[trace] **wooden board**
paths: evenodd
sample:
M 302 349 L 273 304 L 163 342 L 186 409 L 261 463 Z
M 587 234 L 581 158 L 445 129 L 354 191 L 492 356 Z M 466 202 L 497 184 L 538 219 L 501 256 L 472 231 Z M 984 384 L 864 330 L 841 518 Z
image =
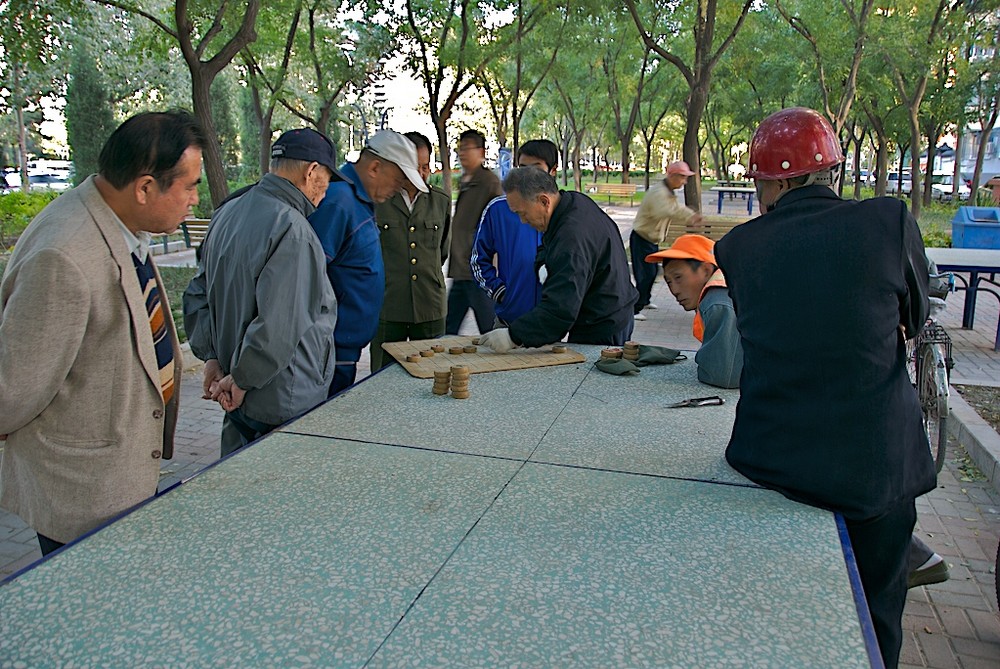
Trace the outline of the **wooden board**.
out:
M 470 346 L 474 337 L 468 336 L 449 336 L 436 339 L 383 343 L 382 348 L 391 355 L 413 376 L 419 378 L 432 378 L 435 371 L 446 371 L 455 365 L 466 365 L 472 374 L 586 362 L 586 358 L 581 354 L 568 348 L 565 353 L 553 353 L 550 346 L 539 348 L 517 348 L 507 353 L 497 353 L 486 347 L 478 346 L 476 353 L 449 354 L 448 349 L 453 346 Z M 419 362 L 406 362 L 406 356 L 430 349 L 432 345 L 442 345 L 446 350 L 431 357 L 422 357 Z

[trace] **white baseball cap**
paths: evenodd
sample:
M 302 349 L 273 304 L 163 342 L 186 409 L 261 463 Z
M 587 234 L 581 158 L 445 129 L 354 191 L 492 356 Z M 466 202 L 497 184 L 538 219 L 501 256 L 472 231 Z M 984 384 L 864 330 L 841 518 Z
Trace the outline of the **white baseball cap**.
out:
M 420 191 L 425 193 L 429 191 L 428 187 L 421 177 L 418 170 L 416 149 L 414 143 L 403 135 L 391 130 L 381 130 L 369 137 L 365 148 L 381 158 L 398 166 L 413 185 Z

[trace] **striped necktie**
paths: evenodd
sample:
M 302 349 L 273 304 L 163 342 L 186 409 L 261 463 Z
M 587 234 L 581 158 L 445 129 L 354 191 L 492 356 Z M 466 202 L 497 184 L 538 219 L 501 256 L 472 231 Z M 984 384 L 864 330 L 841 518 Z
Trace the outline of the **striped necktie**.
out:
M 172 340 L 169 334 L 160 291 L 157 284 L 150 256 L 142 264 L 136 256 L 132 254 L 134 264 L 145 304 L 157 360 L 161 388 L 164 404 L 168 404 L 174 392 L 174 360 Z

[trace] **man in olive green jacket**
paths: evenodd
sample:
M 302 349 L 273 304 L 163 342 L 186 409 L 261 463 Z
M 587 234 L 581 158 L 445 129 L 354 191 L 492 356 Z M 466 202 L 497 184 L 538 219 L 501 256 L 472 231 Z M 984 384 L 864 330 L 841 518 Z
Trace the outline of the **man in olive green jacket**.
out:
M 405 191 L 398 192 L 390 200 L 375 205 L 376 224 L 379 228 L 386 280 L 385 298 L 376 334 L 371 343 L 371 370 L 375 371 L 392 362 L 392 357 L 381 349 L 381 343 L 434 338 L 445 333 L 446 292 L 442 266 L 447 259 L 450 240 L 451 214 L 451 200 L 444 191 L 432 186 L 427 194 L 422 194 L 411 184 L 405 183 Z M 404 134 L 416 145 L 419 173 L 426 183 L 430 173 L 431 145 L 429 139 L 420 133 L 412 132 Z

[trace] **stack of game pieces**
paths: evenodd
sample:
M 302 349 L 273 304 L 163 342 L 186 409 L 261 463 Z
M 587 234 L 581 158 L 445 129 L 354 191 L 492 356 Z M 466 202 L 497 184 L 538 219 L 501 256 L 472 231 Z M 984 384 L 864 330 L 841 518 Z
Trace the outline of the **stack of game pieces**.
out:
M 470 371 L 468 367 L 464 366 L 451 366 L 451 397 L 458 399 L 465 399 L 469 397 L 469 391 Z
M 447 395 L 450 389 L 451 377 L 451 372 L 447 370 L 441 371 L 436 370 L 434 373 L 434 383 L 432 391 L 434 395 Z
M 609 347 L 602 350 L 600 355 L 602 359 L 618 359 L 622 358 L 623 352 L 621 348 L 615 347 Z
M 623 359 L 631 361 L 637 361 L 639 357 L 639 346 L 638 342 L 632 341 L 627 341 L 624 346 Z

